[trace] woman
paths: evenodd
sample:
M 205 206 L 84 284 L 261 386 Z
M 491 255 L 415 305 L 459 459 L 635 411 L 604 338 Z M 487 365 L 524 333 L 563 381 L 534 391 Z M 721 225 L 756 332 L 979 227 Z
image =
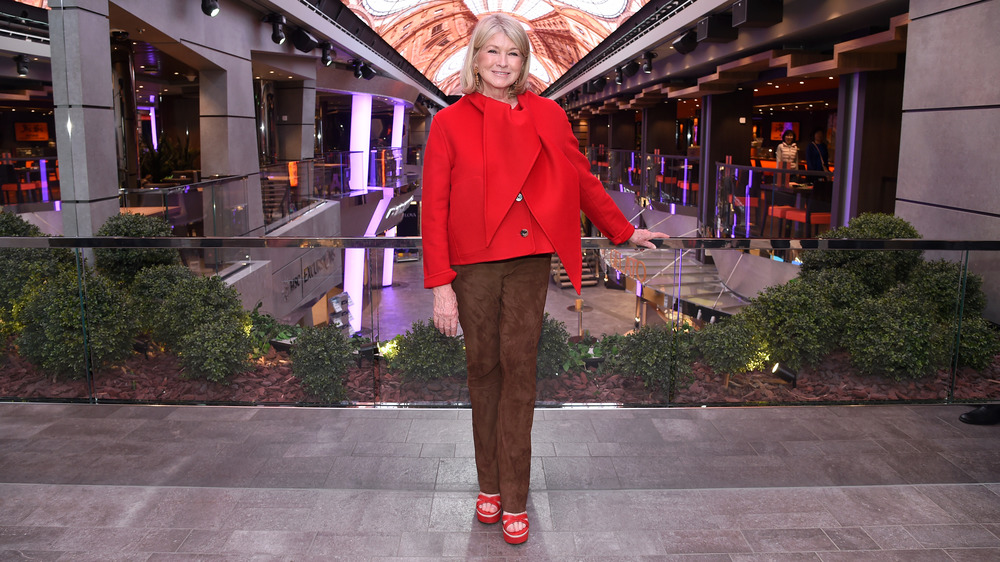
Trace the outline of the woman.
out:
M 613 241 L 655 248 L 650 239 L 667 235 L 634 228 L 612 202 L 599 181 L 592 176 L 563 110 L 555 103 L 526 91 L 530 53 L 527 35 L 516 20 L 500 13 L 482 18 L 473 31 L 461 74 L 464 97 L 435 116 L 425 150 L 422 193 L 425 287 L 434 289 L 434 324 L 444 335 L 455 336 L 460 320 L 465 337 L 475 453 L 480 491 L 476 504 L 477 519 L 486 524 L 501 520 L 505 541 L 516 545 L 529 537 L 526 510 L 530 461 L 530 437 L 535 399 L 536 360 L 552 253 L 558 253 L 578 293 L 581 273 L 580 209 Z
M 776 158 L 778 168 L 793 169 L 798 169 L 798 149 L 795 138 L 794 132 L 790 129 L 783 132 L 783 141 L 778 146 L 776 150 Z

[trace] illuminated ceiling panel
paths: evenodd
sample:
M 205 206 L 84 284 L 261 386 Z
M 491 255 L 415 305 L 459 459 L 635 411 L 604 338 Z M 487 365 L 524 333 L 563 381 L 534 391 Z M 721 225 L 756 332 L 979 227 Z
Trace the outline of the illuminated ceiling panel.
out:
M 621 25 L 650 0 L 344 0 L 349 7 L 388 43 L 448 95 L 460 94 L 459 71 L 472 29 L 481 17 L 491 13 L 504 12 L 517 18 L 528 32 L 533 56 L 528 84 L 534 92 L 542 92 L 613 31 Z

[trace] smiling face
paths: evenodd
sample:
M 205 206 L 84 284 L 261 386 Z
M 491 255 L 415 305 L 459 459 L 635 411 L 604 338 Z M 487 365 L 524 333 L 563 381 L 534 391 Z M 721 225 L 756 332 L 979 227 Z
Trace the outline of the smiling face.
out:
M 505 101 L 509 99 L 509 89 L 517 80 L 520 75 L 524 61 L 524 57 L 513 41 L 502 31 L 498 31 L 487 40 L 476 56 L 475 62 L 482 85 L 482 93 L 486 96 Z

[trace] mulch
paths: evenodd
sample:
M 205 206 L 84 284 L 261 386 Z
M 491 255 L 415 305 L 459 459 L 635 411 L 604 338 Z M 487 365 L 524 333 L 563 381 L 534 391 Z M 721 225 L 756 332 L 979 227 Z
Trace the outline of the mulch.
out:
M 795 385 L 764 371 L 723 377 L 701 363 L 694 363 L 689 384 L 675 391 L 668 401 L 673 404 L 744 404 L 927 401 L 945 401 L 951 381 L 950 370 L 916 379 L 900 381 L 857 373 L 844 353 L 833 353 L 818 367 L 799 370 Z M 273 351 L 255 362 L 253 370 L 233 376 L 227 384 L 187 379 L 175 356 L 168 354 L 136 354 L 121 365 L 95 373 L 94 394 L 99 401 L 131 401 L 161 403 L 313 404 L 319 401 L 305 392 L 298 378 L 293 375 L 288 353 Z M 376 399 L 382 403 L 421 405 L 468 405 L 469 398 L 464 374 L 428 381 L 405 380 L 380 364 L 376 389 L 373 364 L 366 362 L 349 370 L 345 383 L 350 404 L 372 404 Z M 667 395 L 659 388 L 647 388 L 637 376 L 599 373 L 596 368 L 538 380 L 538 401 L 539 405 L 590 404 L 660 405 L 668 403 Z M 86 399 L 90 396 L 86 381 L 47 376 L 15 353 L 0 357 L 0 399 Z M 982 401 L 1000 398 L 1000 355 L 982 372 L 960 369 L 955 384 L 955 400 Z

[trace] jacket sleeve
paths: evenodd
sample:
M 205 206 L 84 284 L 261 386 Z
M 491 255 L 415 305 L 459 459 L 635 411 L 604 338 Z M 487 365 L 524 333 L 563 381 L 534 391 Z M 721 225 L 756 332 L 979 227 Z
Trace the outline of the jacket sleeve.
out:
M 433 120 L 424 154 L 421 197 L 424 282 L 425 288 L 431 288 L 449 283 L 456 277 L 456 272 L 451 268 L 448 231 L 453 154 L 445 132 L 445 123 Z
M 577 171 L 579 177 L 581 210 L 600 230 L 608 238 L 615 244 L 621 244 L 629 240 L 635 228 L 621 212 L 600 181 L 590 172 L 590 164 L 586 157 L 579 149 L 579 143 L 564 112 L 556 106 L 557 110 L 560 115 L 560 128 L 563 129 L 564 144 L 563 151 Z

